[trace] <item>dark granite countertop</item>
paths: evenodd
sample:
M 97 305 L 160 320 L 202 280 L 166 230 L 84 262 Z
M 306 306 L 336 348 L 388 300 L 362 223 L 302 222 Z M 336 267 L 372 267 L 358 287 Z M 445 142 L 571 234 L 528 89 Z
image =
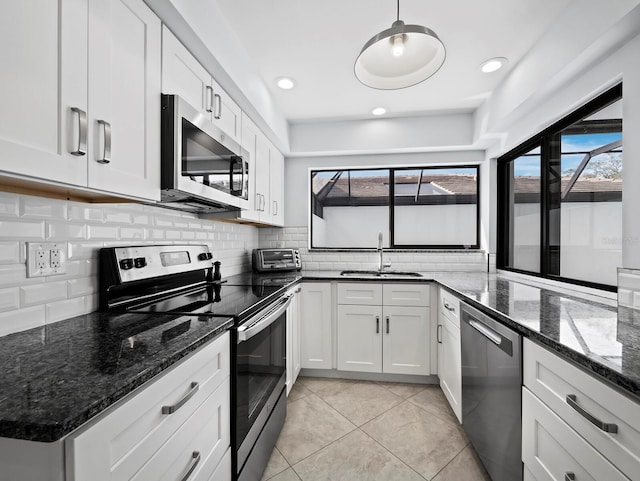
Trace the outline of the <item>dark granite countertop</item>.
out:
M 340 277 L 339 272 L 316 271 L 303 273 L 305 281 L 338 280 L 342 282 L 373 280 L 379 282 L 416 282 L 435 281 L 470 305 L 535 341 L 545 345 L 589 371 L 614 385 L 623 392 L 640 401 L 640 311 L 614 306 L 611 300 L 583 294 L 577 291 L 559 290 L 529 282 L 524 278 L 497 273 L 436 272 L 424 273 L 422 278 L 402 278 Z
M 58 440 L 179 360 L 231 327 L 233 319 L 189 316 L 163 315 L 113 314 L 96 312 L 5 336 L 0 339 L 0 363 L 3 373 L 0 379 L 0 437 L 47 442 Z

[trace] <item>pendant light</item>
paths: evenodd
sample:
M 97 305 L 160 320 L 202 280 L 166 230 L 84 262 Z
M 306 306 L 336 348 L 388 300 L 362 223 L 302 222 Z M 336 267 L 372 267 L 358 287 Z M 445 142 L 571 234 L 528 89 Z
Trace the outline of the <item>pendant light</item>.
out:
M 399 0 L 397 0 L 397 19 L 390 28 L 379 33 L 366 42 L 355 62 L 354 72 L 359 81 L 372 88 L 387 90 L 400 89 L 415 85 L 429 78 L 439 70 L 445 59 L 446 53 L 444 45 L 433 30 L 420 25 L 407 25 L 399 19 Z

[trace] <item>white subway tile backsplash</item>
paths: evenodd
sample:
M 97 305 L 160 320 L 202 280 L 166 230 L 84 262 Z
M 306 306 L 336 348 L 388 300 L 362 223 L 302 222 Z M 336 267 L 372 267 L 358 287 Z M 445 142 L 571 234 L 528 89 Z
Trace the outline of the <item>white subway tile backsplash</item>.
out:
M 46 322 L 49 323 L 58 321 L 90 312 L 92 311 L 88 309 L 85 297 L 76 298 L 59 301 L 46 304 L 45 315 Z
M 0 240 L 9 240 L 13 239 L 24 240 L 44 240 L 44 221 L 35 222 L 31 221 L 26 222 L 22 221 L 9 221 L 0 219 Z
M 15 287 L 16 288 L 0 289 L 0 312 L 18 309 L 20 304 L 20 293 L 19 288 Z
M 9 242 L 0 242 L 0 264 L 15 264 L 20 263 L 20 243 L 17 241 L 11 241 Z
M 77 224 L 60 221 L 58 222 L 46 222 L 46 236 L 47 240 L 62 240 L 81 239 L 85 239 L 87 235 L 87 226 L 84 224 Z
M 69 242 L 68 247 L 68 259 L 82 259 L 97 258 L 98 256 L 99 249 L 104 246 L 104 242 L 94 241 L 85 241 L 81 242 Z
M 104 221 L 109 223 L 113 223 L 130 224 L 132 221 L 132 217 L 131 213 L 127 212 L 123 212 L 117 208 L 104 208 Z
M 11 333 L 36 327 L 44 326 L 45 322 L 45 305 L 41 305 L 25 309 L 18 309 L 1 313 L 0 314 L 0 337 Z
M 150 223 L 150 219 L 149 215 L 140 213 L 141 214 L 133 213 L 131 219 L 133 224 L 145 225 L 149 225 Z
M 181 238 L 181 231 L 171 231 L 167 230 L 165 233 L 165 238 L 168 240 L 176 240 Z
M 103 209 L 99 207 L 88 207 L 83 204 L 70 203 L 68 207 L 68 220 L 81 220 L 97 222 L 103 222 L 104 216 Z
M 65 219 L 67 216 L 67 206 L 66 202 L 59 202 L 53 203 L 48 199 L 30 196 L 22 196 L 20 204 L 20 217 L 25 218 L 37 218 L 60 219 Z
M 93 240 L 98 239 L 113 240 L 117 240 L 119 237 L 119 233 L 120 227 L 116 226 L 108 225 L 89 225 L 87 228 L 87 238 Z
M 89 295 L 97 293 L 98 289 L 98 284 L 97 275 L 92 277 L 77 278 L 68 281 L 68 297 L 72 298 Z
M 29 278 L 26 277 L 26 264 L 13 264 L 11 265 L 0 265 L 0 287 L 6 287 L 31 284 L 43 283 L 45 278 L 41 277 Z
M 10 217 L 14 218 L 19 216 L 19 197 L 13 194 L 0 192 L 0 216 L 5 217 Z
M 20 305 L 23 307 L 29 307 L 35 305 L 43 304 L 48 302 L 67 298 L 67 281 L 60 281 L 56 282 L 46 282 L 44 283 L 20 287 Z
M 125 240 L 141 240 L 145 239 L 145 229 L 140 227 L 141 228 L 127 227 L 120 227 L 120 239 Z

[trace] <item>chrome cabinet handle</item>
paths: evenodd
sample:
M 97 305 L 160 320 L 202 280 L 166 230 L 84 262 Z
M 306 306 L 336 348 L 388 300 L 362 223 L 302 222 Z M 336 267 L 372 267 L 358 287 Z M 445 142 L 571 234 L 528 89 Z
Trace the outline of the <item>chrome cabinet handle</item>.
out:
M 444 306 L 448 311 L 456 313 L 455 312 L 455 308 L 450 306 L 445 300 L 444 305 Z
M 194 396 L 199 389 L 199 382 L 191 382 L 191 388 L 188 393 L 175 404 L 171 406 L 162 406 L 162 414 L 173 414 L 185 404 L 190 398 Z
M 76 156 L 82 156 L 86 155 L 87 147 L 87 116 L 86 111 L 80 109 L 75 107 L 71 107 L 71 112 L 78 114 L 78 142 L 76 150 L 70 151 L 70 154 Z
M 214 94 L 214 96 L 216 103 L 214 111 L 214 118 L 216 119 L 220 119 L 222 114 L 222 109 L 221 98 L 219 94 Z
M 437 326 L 437 342 L 440 344 L 442 344 L 441 331 L 442 326 L 443 325 L 439 324 Z
M 494 332 L 489 328 L 483 324 L 472 320 L 468 322 L 472 327 L 478 331 L 486 337 L 491 341 L 497 345 L 501 345 L 502 339 L 499 335 Z
M 386 316 L 386 334 L 390 334 L 389 333 L 390 317 L 388 316 Z
M 376 316 L 376 334 L 379 334 L 379 329 L 380 317 L 378 316 Z
M 104 164 L 110 163 L 111 159 L 111 128 L 110 123 L 103 120 L 98 120 L 97 123 L 103 127 L 103 131 L 104 145 L 102 158 L 95 160 L 99 163 Z
M 194 451 L 192 454 L 192 458 L 189 466 L 185 474 L 181 479 L 181 481 L 187 481 L 193 472 L 200 461 L 201 459 L 201 455 L 199 451 Z
M 278 205 L 277 201 L 274 200 L 273 202 L 274 210 L 274 214 L 272 215 L 278 215 Z
M 261 204 L 261 211 L 264 212 L 266 207 L 266 199 L 264 195 L 260 193 L 262 201 Z
M 571 472 L 566 472 L 564 478 L 565 481 L 575 481 L 575 474 Z
M 578 405 L 577 400 L 577 396 L 574 394 L 568 394 L 566 397 L 566 402 L 576 411 L 582 416 L 599 429 L 605 432 L 614 434 L 618 432 L 618 428 L 617 424 L 606 423 L 598 419 L 590 413 L 583 408 Z
M 205 97 L 205 108 L 207 112 L 212 113 L 213 111 L 213 88 L 208 85 L 204 88 L 206 88 Z

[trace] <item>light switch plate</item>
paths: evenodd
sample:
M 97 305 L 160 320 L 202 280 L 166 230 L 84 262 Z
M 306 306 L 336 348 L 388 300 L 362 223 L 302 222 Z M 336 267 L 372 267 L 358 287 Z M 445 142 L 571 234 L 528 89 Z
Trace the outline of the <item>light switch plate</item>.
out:
M 67 249 L 67 242 L 46 243 L 34 242 L 27 242 L 27 277 L 37 277 L 64 274 L 66 273 Z

